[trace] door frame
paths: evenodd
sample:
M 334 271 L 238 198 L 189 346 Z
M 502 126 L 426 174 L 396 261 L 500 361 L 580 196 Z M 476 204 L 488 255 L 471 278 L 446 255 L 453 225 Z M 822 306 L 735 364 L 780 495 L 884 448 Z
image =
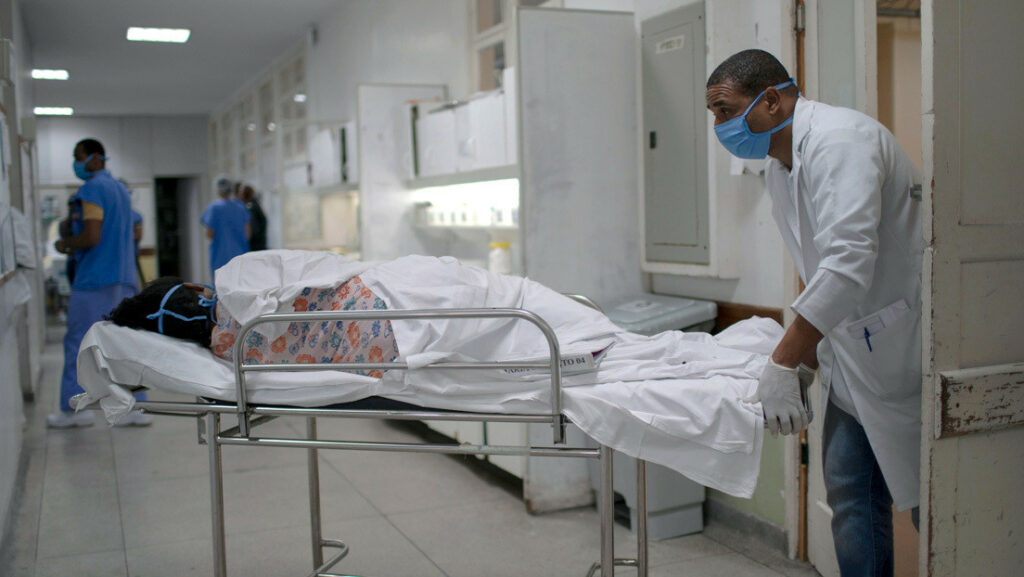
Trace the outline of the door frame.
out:
M 824 418 L 819 385 L 812 388 L 811 398 L 816 410 L 815 421 L 808 429 L 807 434 L 793 438 L 786 448 L 787 524 L 790 556 L 808 561 L 826 577 L 839 574 L 832 542 L 830 525 L 818 526 L 814 513 L 818 503 L 811 503 L 811 485 L 820 482 L 822 474 L 820 454 L 821 444 L 821 423 Z M 854 51 L 854 73 L 857 80 L 854 84 L 853 107 L 873 117 L 877 116 L 877 4 L 875 0 L 854 0 L 854 40 L 859 49 Z M 821 92 L 820 62 L 819 55 L 824 41 L 819 33 L 820 4 L 826 0 L 793 0 L 794 24 L 794 52 L 797 57 L 798 74 L 803 77 L 798 86 L 803 95 L 811 99 L 818 99 Z M 796 298 L 803 288 L 794 264 L 787 258 L 786 297 L 790 302 Z M 787 324 L 792 320 L 793 312 L 787 308 L 784 313 Z M 803 17 L 794 15 L 802 4 Z M 827 534 L 828 538 L 810 538 Z

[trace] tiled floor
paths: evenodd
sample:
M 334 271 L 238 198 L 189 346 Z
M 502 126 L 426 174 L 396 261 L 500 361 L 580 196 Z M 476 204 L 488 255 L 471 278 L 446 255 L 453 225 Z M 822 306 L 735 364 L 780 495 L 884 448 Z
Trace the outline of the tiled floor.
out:
M 132 577 L 212 575 L 206 447 L 197 445 L 195 419 L 157 417 L 149 428 L 108 428 L 98 418 L 94 427 L 64 431 L 46 430 L 44 418 L 54 405 L 61 362 L 58 331 L 54 331 L 44 359 L 43 386 L 36 404 L 30 405 L 25 447 L 28 463 L 16 521 L 13 559 L 0 560 L 0 574 L 21 577 L 77 576 Z M 527 514 L 512 485 L 480 467 L 442 455 L 327 452 L 320 458 L 325 537 L 342 539 L 351 545 L 351 553 L 333 571 L 368 576 L 448 577 L 583 575 L 598 556 L 598 519 L 592 507 L 536 516 Z M 228 571 L 231 576 L 304 575 L 311 570 L 304 450 L 224 447 Z M 816 576 L 812 569 L 751 546 L 724 545 L 700 534 L 650 544 L 651 576 Z M 419 441 L 414 430 L 377 421 L 332 421 L 320 424 L 321 437 L 339 434 L 376 440 Z M 616 525 L 617 557 L 633 556 L 635 550 L 628 529 Z M 264 426 L 271 432 L 299 433 L 303 423 L 279 420 Z M 634 569 L 619 569 L 616 574 L 635 575 Z

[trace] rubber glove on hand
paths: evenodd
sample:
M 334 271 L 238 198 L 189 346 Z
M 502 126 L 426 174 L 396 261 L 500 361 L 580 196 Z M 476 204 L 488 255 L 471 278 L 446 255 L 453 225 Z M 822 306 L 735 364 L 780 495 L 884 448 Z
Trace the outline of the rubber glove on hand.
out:
M 761 402 L 766 426 L 774 437 L 781 431 L 784 436 L 805 429 L 808 422 L 801 398 L 801 388 L 797 369 L 780 366 L 770 358 L 759 380 L 757 389 L 754 397 L 746 399 L 747 403 Z
M 808 426 L 813 420 L 813 408 L 808 393 L 809 387 L 813 384 L 817 371 L 811 368 L 805 364 L 801 363 L 797 368 L 798 376 L 800 384 L 802 404 L 807 415 L 807 420 Z

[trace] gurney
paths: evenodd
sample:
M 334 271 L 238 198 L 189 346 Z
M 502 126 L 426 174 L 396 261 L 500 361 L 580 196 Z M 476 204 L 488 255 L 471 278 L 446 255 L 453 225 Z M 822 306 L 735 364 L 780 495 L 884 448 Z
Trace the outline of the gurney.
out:
M 756 482 L 762 436 L 758 406 L 736 402 L 755 385 L 761 351 L 769 350 L 778 334 L 767 324 L 733 333 L 728 347 L 713 348 L 709 336 L 663 336 L 660 347 L 683 344 L 710 347 L 722 357 L 741 349 L 730 363 L 708 363 L 715 353 L 693 360 L 688 369 L 701 378 L 620 382 L 623 354 L 606 365 L 577 368 L 579 350 L 564 353 L 555 330 L 535 312 L 516 308 L 448 308 L 262 314 L 244 323 L 243 334 L 272 322 L 380 319 L 400 323 L 441 319 L 447 323 L 475 323 L 494 320 L 530 325 L 549 351 L 545 358 L 509 361 L 465 360 L 449 355 L 386 363 L 245 365 L 238 361 L 245 334 L 239 335 L 232 365 L 214 357 L 208 349 L 157 334 L 99 323 L 85 336 L 79 359 L 79 380 L 86 392 L 78 406 L 100 405 L 111 422 L 134 407 L 153 414 L 182 415 L 197 418 L 209 455 L 215 576 L 226 575 L 221 448 L 226 445 L 285 447 L 307 449 L 313 570 L 308 575 L 326 575 L 349 551 L 344 542 L 321 536 L 318 450 L 349 450 L 587 458 L 600 459 L 599 505 L 601 557 L 589 570 L 612 576 L 616 564 L 636 566 L 639 575 L 646 575 L 645 489 L 644 460 L 668 465 L 699 482 L 741 496 L 749 496 Z M 552 444 L 519 446 L 384 443 L 317 438 L 317 418 L 343 418 L 548 423 L 552 430 Z M 637 558 L 615 560 L 612 539 L 612 448 L 638 458 Z M 301 438 L 260 437 L 257 427 L 277 417 L 306 418 L 306 435 Z M 134 402 L 130 392 L 139 385 L 197 396 L 196 402 Z M 598 442 L 600 448 L 567 446 L 564 431 L 572 421 Z M 703 426 L 685 415 L 687 405 L 720 406 Z M 372 379 L 338 371 L 388 370 L 384 379 Z M 221 417 L 236 416 L 238 425 L 222 428 Z M 631 342 L 624 336 L 616 346 L 628 350 Z M 490 389 L 480 376 L 494 374 Z M 666 401 L 675 396 L 680 404 Z

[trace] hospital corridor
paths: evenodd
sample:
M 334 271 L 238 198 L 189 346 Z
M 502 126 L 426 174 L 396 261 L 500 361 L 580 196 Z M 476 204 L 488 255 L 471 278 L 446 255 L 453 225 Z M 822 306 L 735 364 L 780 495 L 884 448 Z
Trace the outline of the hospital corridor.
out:
M 1024 338 L 1024 201 L 1017 174 L 1024 74 L 1011 55 L 1024 54 L 1024 2 L 1004 0 L 0 0 L 0 577 L 534 577 L 1006 577 L 1024 575 Z

